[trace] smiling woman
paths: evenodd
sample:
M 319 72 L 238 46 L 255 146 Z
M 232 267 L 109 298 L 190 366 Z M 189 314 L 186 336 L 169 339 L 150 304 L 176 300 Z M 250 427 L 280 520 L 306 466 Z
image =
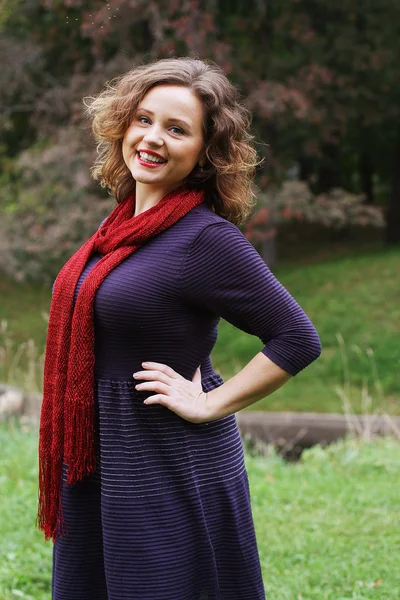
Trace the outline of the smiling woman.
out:
M 250 129 L 251 115 L 239 101 L 239 94 L 218 66 L 211 62 L 194 59 L 181 58 L 162 60 L 136 67 L 109 83 L 98 96 L 84 98 L 88 117 L 93 119 L 93 131 L 98 143 L 99 156 L 92 169 L 92 176 L 111 191 L 119 203 L 136 189 L 136 182 L 122 152 L 128 150 L 124 141 L 135 121 L 152 130 L 150 135 L 156 135 L 156 146 L 165 139 L 158 137 L 157 129 L 163 116 L 167 119 L 163 124 L 162 131 L 168 130 L 170 142 L 172 136 L 186 144 L 186 138 L 196 146 L 195 139 L 199 142 L 199 131 L 197 127 L 201 122 L 202 134 L 202 149 L 191 171 L 186 177 L 185 184 L 192 189 L 202 189 L 206 191 L 205 203 L 215 212 L 236 224 L 242 223 L 249 214 L 253 206 L 252 182 L 258 161 Z M 144 149 L 150 149 L 165 158 L 159 148 L 144 144 Z M 172 100 L 173 106 L 167 104 Z
M 135 192 L 136 197 L 135 216 L 157 204 L 160 199 L 175 188 L 182 186 L 186 178 L 196 167 L 202 168 L 205 162 L 203 129 L 204 111 L 202 103 L 196 95 L 187 87 L 171 85 L 161 85 L 151 89 L 139 104 L 133 119 L 124 136 L 122 144 L 122 152 L 124 161 L 136 183 Z
M 117 205 L 93 235 L 65 264 L 54 284 L 47 338 L 39 450 L 39 527 L 54 541 L 52 600 L 263 600 L 265 596 L 252 517 L 248 481 L 235 412 L 270 394 L 318 357 L 320 350 L 318 335 L 304 312 L 276 279 L 237 227 L 252 207 L 252 181 L 257 160 L 249 129 L 250 119 L 233 86 L 215 64 L 191 58 L 167 59 L 135 67 L 86 103 L 100 153 L 92 175 L 116 197 Z M 220 317 L 261 340 L 263 348 L 240 372 L 224 383 L 210 361 Z

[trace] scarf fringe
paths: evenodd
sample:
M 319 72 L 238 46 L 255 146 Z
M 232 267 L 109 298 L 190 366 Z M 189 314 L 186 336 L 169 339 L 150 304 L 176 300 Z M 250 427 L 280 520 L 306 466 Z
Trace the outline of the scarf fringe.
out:
M 61 504 L 60 483 L 61 483 L 62 469 L 59 470 L 60 477 L 51 481 L 49 487 L 47 483 L 52 474 L 51 469 L 52 466 L 51 461 L 42 461 L 39 470 L 39 505 L 38 514 L 36 520 L 36 526 L 43 531 L 46 540 L 52 539 L 53 543 L 58 537 L 68 533 Z
M 67 426 L 65 442 L 66 454 L 65 461 L 67 465 L 67 484 L 73 484 L 96 471 L 96 452 L 95 429 L 93 403 L 89 401 L 84 402 L 72 402 L 73 413 Z

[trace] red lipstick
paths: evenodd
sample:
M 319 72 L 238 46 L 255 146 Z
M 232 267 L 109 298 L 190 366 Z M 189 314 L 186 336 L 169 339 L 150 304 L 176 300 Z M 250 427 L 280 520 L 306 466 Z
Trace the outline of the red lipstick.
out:
M 164 157 L 154 151 L 146 149 L 138 149 L 138 152 L 145 152 L 156 157 L 160 158 L 164 160 L 167 160 Z
M 149 150 L 141 149 L 137 151 L 137 157 L 139 164 L 148 168 L 160 168 L 167 163 L 167 160 L 156 152 Z M 141 152 L 145 152 L 152 156 L 162 159 L 163 162 L 155 162 L 141 158 L 140 153 Z

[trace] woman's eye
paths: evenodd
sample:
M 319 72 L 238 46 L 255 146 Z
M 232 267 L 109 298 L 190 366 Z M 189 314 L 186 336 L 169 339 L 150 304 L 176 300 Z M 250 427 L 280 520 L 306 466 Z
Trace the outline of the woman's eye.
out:
M 145 124 L 149 124 L 151 123 L 150 119 L 146 116 L 138 116 L 137 118 L 139 122 Z M 172 126 L 170 129 L 174 134 L 181 135 L 184 133 L 182 129 L 181 128 L 176 126 Z

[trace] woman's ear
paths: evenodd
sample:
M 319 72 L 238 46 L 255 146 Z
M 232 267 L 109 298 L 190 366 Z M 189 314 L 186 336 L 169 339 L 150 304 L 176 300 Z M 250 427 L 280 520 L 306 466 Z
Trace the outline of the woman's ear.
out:
M 205 165 L 207 160 L 206 154 L 206 150 L 204 147 L 199 156 L 198 163 L 198 164 L 202 169 Z

